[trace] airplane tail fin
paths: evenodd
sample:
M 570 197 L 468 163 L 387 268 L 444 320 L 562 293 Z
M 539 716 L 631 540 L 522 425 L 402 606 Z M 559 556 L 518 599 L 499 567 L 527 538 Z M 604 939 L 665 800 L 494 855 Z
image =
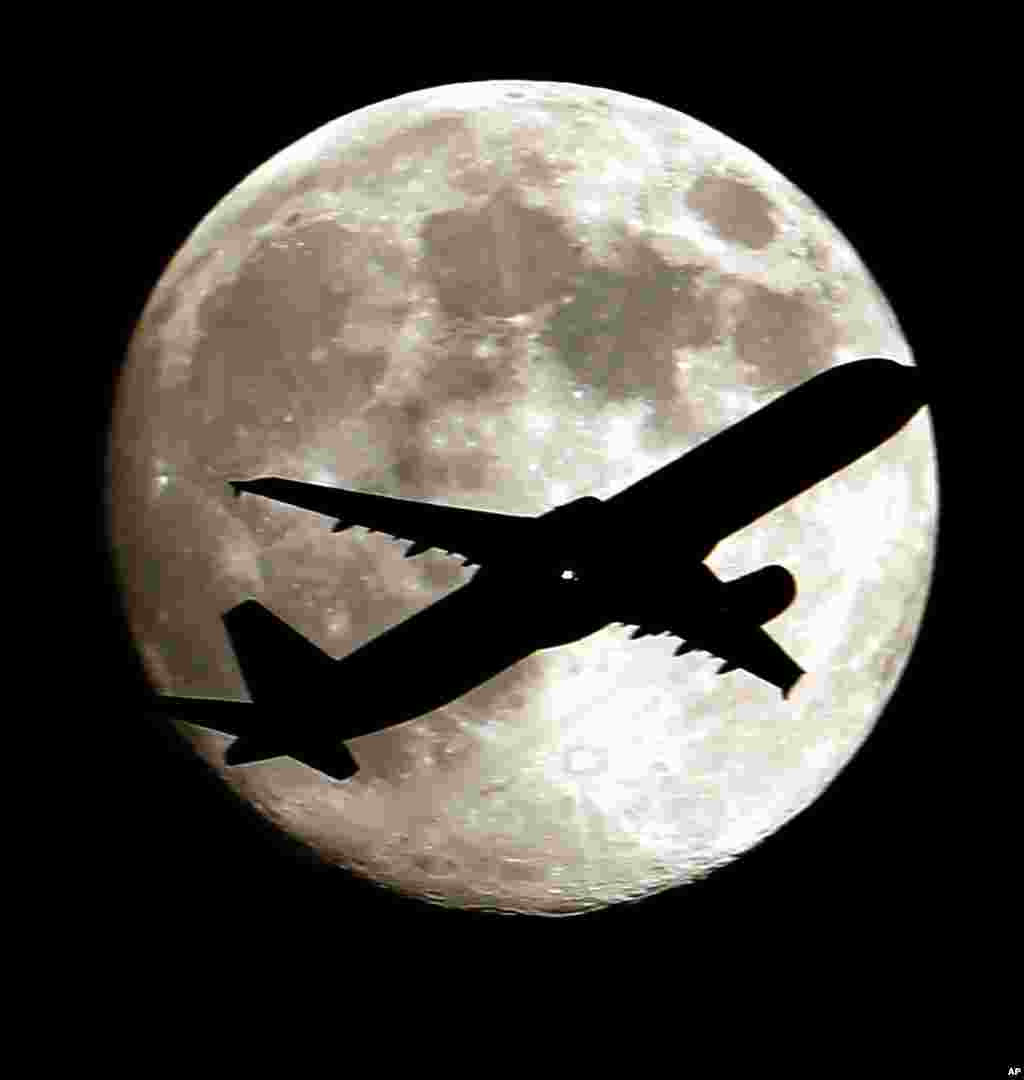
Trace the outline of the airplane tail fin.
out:
M 339 670 L 334 660 L 301 634 L 255 600 L 248 600 L 225 613 L 222 618 L 250 696 L 257 707 L 259 720 L 227 749 L 225 763 L 232 766 L 250 764 L 281 756 L 290 756 L 336 779 L 346 779 L 358 772 L 358 766 L 341 739 L 324 739 L 322 724 L 331 713 L 330 691 Z
M 222 618 L 251 699 L 262 707 L 295 707 L 297 700 L 303 700 L 303 712 L 309 707 L 310 699 L 321 700 L 328 677 L 337 672 L 335 661 L 310 641 L 255 600 L 247 600 L 225 613 Z

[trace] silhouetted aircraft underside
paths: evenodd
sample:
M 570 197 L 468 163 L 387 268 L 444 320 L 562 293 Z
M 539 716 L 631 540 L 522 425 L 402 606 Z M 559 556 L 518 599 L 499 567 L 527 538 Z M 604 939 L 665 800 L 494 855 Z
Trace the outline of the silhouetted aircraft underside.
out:
M 868 359 L 829 369 L 610 499 L 583 497 L 535 518 L 440 505 L 272 477 L 230 482 L 236 494 L 253 493 L 334 518 L 333 532 L 357 525 L 412 542 L 406 557 L 437 547 L 480 566 L 470 582 L 341 659 L 335 661 L 253 599 L 225 613 L 224 622 L 253 703 L 161 698 L 188 721 L 240 737 L 227 749 L 226 764 L 240 765 L 287 755 L 339 780 L 353 775 L 357 767 L 343 741 L 409 720 L 441 707 L 537 650 L 573 642 L 615 622 L 639 626 L 639 634 L 668 632 L 684 640 L 676 654 L 699 649 L 722 659 L 719 674 L 742 669 L 789 694 L 804 670 L 762 627 L 786 610 L 796 595 L 795 579 L 781 566 L 768 566 L 734 581 L 720 581 L 704 562 L 719 542 L 853 462 L 899 431 L 924 403 L 918 370 L 886 360 Z M 670 539 L 675 561 L 669 566 L 644 561 L 654 536 L 661 550 Z

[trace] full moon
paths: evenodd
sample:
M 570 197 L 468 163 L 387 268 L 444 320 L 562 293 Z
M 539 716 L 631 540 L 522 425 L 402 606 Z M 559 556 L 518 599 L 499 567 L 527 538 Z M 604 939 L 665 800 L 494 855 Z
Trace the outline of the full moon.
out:
M 120 380 L 111 429 L 108 509 L 125 613 L 154 689 L 169 696 L 250 700 L 220 616 L 252 596 L 333 657 L 341 658 L 470 581 L 478 568 L 435 548 L 406 559 L 407 543 L 357 527 L 333 534 L 329 519 L 249 494 L 233 498 L 228 480 L 270 475 L 455 506 L 535 516 L 585 494 L 607 498 L 824 370 L 868 355 L 915 363 L 895 316 L 857 253 L 813 201 L 754 152 L 679 111 L 620 92 L 566 83 L 503 80 L 440 86 L 374 104 L 329 123 L 265 162 L 214 206 L 170 262 L 142 312 Z M 895 437 L 826 481 L 720 543 L 707 562 L 726 581 L 777 562 L 796 576 L 798 598 L 767 630 L 808 673 L 790 698 L 742 670 L 717 675 L 720 661 L 700 651 L 674 658 L 678 636 L 636 637 L 620 623 L 564 647 L 541 650 L 437 711 L 348 742 L 360 772 L 341 783 L 287 757 L 234 768 L 223 763 L 233 737 L 177 719 L 171 721 L 237 794 L 323 859 L 384 887 L 435 905 L 529 915 L 577 915 L 686 884 L 737 858 L 812 804 L 867 739 L 907 663 L 927 600 L 937 523 L 936 465 L 930 418 L 924 409 Z M 672 590 L 673 536 L 702 511 L 681 493 L 677 516 L 637 529 L 625 569 Z

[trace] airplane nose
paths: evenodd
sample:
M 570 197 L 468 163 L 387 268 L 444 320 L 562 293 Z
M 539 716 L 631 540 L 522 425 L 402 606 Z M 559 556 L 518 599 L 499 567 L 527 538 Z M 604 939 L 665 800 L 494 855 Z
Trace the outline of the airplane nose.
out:
M 900 364 L 889 360 L 890 370 L 889 377 L 894 387 L 899 387 L 898 392 L 910 407 L 919 407 L 925 404 L 928 398 L 927 377 L 917 365 Z
M 927 406 L 932 397 L 932 388 L 927 372 L 922 372 L 918 366 L 903 366 L 903 377 L 908 389 L 908 393 L 917 407 Z
M 928 401 L 928 380 L 918 366 L 905 364 L 886 358 L 871 357 L 834 369 L 846 376 L 852 389 L 855 379 L 860 385 L 873 387 L 875 393 L 882 395 L 894 403 L 902 403 L 904 416 L 908 419 Z

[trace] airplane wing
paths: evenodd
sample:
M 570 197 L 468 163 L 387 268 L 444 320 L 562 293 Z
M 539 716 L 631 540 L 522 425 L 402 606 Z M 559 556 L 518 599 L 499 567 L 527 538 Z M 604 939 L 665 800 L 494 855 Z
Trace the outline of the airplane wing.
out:
M 740 668 L 778 688 L 786 698 L 805 671 L 764 629 L 763 624 L 787 610 L 795 596 L 795 582 L 790 574 L 781 566 L 770 566 L 731 581 L 722 581 L 704 562 L 686 569 L 681 567 L 675 585 L 663 586 L 662 600 L 655 589 L 639 589 L 630 597 L 620 597 L 615 605 L 624 611 L 616 619 L 639 627 L 635 637 L 667 630 L 684 641 L 676 650 L 676 656 L 699 649 L 724 661 L 717 672 L 724 674 Z
M 925 402 L 917 369 L 888 360 L 873 358 L 842 364 L 814 377 L 604 502 L 620 528 L 634 529 L 648 522 L 660 529 L 670 516 L 684 523 L 679 540 L 687 553 L 704 559 L 719 542 L 863 456 L 897 432 Z
M 760 626 L 712 627 L 684 638 L 684 643 L 676 652 L 676 656 L 697 650 L 708 652 L 724 661 L 716 673 L 725 674 L 736 669 L 743 669 L 778 688 L 785 699 L 806 671 Z
M 266 477 L 250 480 L 229 482 L 236 494 L 253 493 L 290 505 L 313 511 L 335 519 L 335 532 L 357 525 L 401 539 L 414 541 L 413 545 L 405 554 L 409 557 L 434 547 L 460 556 L 468 563 L 481 564 L 503 560 L 514 555 L 521 545 L 534 518 L 473 509 L 452 507 L 395 497 L 359 492 L 276 477 Z

